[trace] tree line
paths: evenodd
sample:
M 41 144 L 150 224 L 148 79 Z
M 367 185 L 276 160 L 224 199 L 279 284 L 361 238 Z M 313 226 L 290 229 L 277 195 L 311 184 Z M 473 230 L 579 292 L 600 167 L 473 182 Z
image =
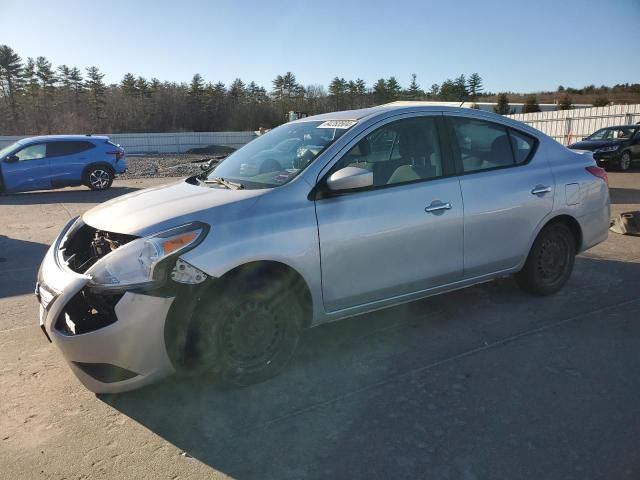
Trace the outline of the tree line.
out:
M 237 78 L 229 84 L 208 81 L 196 73 L 189 83 L 168 82 L 127 73 L 118 84 L 105 84 L 104 75 L 96 65 L 83 70 L 65 64 L 55 67 L 44 57 L 22 59 L 9 45 L 0 45 L 0 135 L 25 135 L 67 133 L 175 132 L 180 131 L 242 131 L 273 127 L 285 122 L 289 111 L 300 112 L 309 115 L 339 110 L 379 105 L 397 100 L 492 101 L 496 94 L 485 91 L 482 78 L 478 73 L 463 75 L 423 88 L 413 73 L 407 88 L 403 87 L 397 77 L 381 78 L 369 86 L 362 78 L 351 79 L 335 76 L 326 88 L 319 84 L 301 85 L 291 71 L 275 77 L 268 91 L 264 86 Z M 499 94 L 496 112 L 504 114 L 510 113 L 507 94 Z M 537 100 L 533 97 L 528 100 L 528 111 L 536 111 Z M 564 103 L 570 108 L 571 100 L 568 96 L 573 90 L 562 88 L 567 97 Z
M 478 73 L 446 80 L 423 91 L 414 73 L 407 88 L 403 88 L 396 77 L 380 78 L 371 87 L 362 79 L 333 78 L 327 88 L 320 84 L 301 85 L 291 71 L 274 78 L 270 89 L 238 78 L 229 84 L 208 82 L 199 74 L 195 74 L 189 83 L 163 82 L 156 78 L 147 79 L 128 72 L 118 84 L 105 84 L 103 73 L 95 66 L 82 70 L 66 65 L 54 66 L 44 57 L 22 59 L 10 46 L 0 44 L 0 135 L 45 134 L 79 132 L 150 132 L 255 130 L 260 127 L 271 128 L 286 121 L 289 111 L 301 112 L 308 115 L 352 108 L 361 108 L 401 100 L 433 99 L 451 101 L 475 99 L 483 94 L 482 79 Z

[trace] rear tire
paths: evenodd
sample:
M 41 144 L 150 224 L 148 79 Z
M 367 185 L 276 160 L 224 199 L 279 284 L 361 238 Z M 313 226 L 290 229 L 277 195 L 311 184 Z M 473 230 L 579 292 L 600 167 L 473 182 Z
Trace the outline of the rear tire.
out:
M 113 182 L 115 174 L 111 167 L 98 165 L 89 168 L 85 175 L 85 183 L 90 189 L 98 191 L 101 190 L 106 190 L 110 188 Z
M 526 292 L 540 296 L 550 295 L 559 291 L 567 282 L 572 272 L 575 260 L 576 250 L 576 244 L 574 236 L 568 226 L 563 223 L 551 223 L 543 228 L 534 242 L 523 268 L 520 272 L 516 273 L 515 278 L 519 286 Z
M 627 171 L 631 169 L 631 155 L 629 151 L 624 151 L 626 152 L 623 152 L 620 158 L 619 166 L 621 171 Z
M 284 369 L 294 354 L 298 344 L 303 323 L 304 310 L 296 294 L 296 290 L 289 278 L 248 278 L 242 276 L 229 283 L 221 294 L 214 296 L 197 311 L 191 334 L 190 349 L 195 355 L 196 369 L 201 372 L 213 372 L 225 382 L 239 386 L 245 386 L 261 382 L 274 377 Z

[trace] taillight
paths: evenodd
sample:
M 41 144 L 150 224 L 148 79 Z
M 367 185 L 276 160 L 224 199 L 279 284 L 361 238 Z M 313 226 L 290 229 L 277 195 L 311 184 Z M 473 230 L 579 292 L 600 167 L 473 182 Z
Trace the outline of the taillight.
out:
M 588 166 L 590 167 L 586 167 L 586 170 L 593 175 L 604 180 L 607 185 L 608 185 L 608 176 L 606 170 L 602 168 L 595 166 Z
M 119 149 L 115 151 L 110 151 L 106 153 L 110 155 L 115 155 L 115 160 L 117 161 L 123 158 L 125 154 L 124 150 L 123 149 Z

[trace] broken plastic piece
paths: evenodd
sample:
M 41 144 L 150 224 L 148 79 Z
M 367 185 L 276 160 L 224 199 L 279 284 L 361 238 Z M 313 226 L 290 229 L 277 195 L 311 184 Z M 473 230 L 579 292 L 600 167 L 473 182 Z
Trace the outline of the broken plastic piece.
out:
M 610 230 L 618 234 L 635 235 L 640 235 L 640 211 L 633 211 L 631 212 L 625 212 L 620 214 L 611 221 Z

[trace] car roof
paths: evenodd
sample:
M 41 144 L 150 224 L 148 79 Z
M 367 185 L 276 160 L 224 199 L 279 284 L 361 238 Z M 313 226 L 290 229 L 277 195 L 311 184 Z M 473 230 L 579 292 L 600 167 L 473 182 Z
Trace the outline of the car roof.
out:
M 378 116 L 386 115 L 390 112 L 397 114 L 407 113 L 428 112 L 437 112 L 456 113 L 476 117 L 483 117 L 489 121 L 497 122 L 534 133 L 539 134 L 540 132 L 525 124 L 514 119 L 501 115 L 492 112 L 464 107 L 455 107 L 444 105 L 426 105 L 422 102 L 400 101 L 374 107 L 355 110 L 350 110 L 326 113 L 302 118 L 289 123 L 299 123 L 311 121 L 348 120 L 359 121 L 372 118 Z
M 634 124 L 628 124 L 624 125 L 620 125 L 603 127 L 599 129 L 597 131 L 609 129 L 628 128 L 640 128 L 640 125 Z
M 98 141 L 108 141 L 110 137 L 106 136 L 80 135 L 44 135 L 42 136 L 37 136 L 24 138 L 18 141 L 18 143 L 25 144 L 38 142 L 59 141 L 89 141 L 93 140 Z

